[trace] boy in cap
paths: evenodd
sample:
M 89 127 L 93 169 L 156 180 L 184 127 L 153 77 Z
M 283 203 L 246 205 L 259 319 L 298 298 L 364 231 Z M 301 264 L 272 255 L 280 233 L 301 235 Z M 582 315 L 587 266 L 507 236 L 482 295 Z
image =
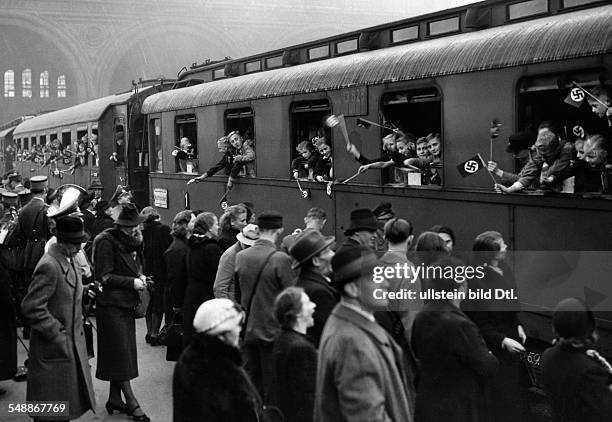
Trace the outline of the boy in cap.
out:
M 265 403 L 274 403 L 273 393 L 274 389 L 272 352 L 273 342 L 279 330 L 278 324 L 273 314 L 274 301 L 277 295 L 285 288 L 293 285 L 295 276 L 291 268 L 291 258 L 284 253 L 277 250 L 276 244 L 283 231 L 283 216 L 275 211 L 260 213 L 257 220 L 260 233 L 259 239 L 249 248 L 238 253 L 236 257 L 236 277 L 241 293 L 241 304 L 247 311 L 247 321 L 243 349 L 246 360 L 246 369 L 254 383 L 262 394 Z
M 349 421 L 397 421 L 410 422 L 414 420 L 413 394 L 409 391 L 403 363 L 403 352 L 391 337 L 376 321 L 373 314 L 376 309 L 387 305 L 388 300 L 383 298 L 387 288 L 386 280 L 379 284 L 373 282 L 373 269 L 380 264 L 373 251 L 365 246 L 349 246 L 338 252 L 332 259 L 334 283 L 341 295 L 341 299 L 332 312 L 323 331 L 319 351 L 314 420 L 324 422 L 344 420 Z

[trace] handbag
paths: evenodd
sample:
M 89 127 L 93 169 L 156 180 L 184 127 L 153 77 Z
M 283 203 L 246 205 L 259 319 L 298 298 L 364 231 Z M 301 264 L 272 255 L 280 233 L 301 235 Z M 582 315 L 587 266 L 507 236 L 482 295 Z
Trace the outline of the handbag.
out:
M 148 285 L 145 289 L 138 291 L 138 303 L 134 309 L 134 317 L 137 319 L 145 317 L 151 298 L 151 296 Z
M 183 339 L 184 331 L 182 317 L 178 312 L 175 312 L 173 316 L 172 321 L 164 326 L 165 333 L 163 337 L 161 331 L 159 337 L 161 342 L 166 345 L 166 361 L 177 361 L 182 351 L 183 345 Z

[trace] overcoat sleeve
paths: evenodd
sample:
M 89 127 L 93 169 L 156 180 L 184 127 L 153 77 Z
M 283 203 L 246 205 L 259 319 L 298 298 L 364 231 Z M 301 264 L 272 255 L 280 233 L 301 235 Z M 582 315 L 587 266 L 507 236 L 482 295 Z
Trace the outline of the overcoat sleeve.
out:
M 50 341 L 57 337 L 63 327 L 62 323 L 51 314 L 48 309 L 48 304 L 49 300 L 54 294 L 57 288 L 59 268 L 54 268 L 54 264 L 47 260 L 35 269 L 27 294 L 24 298 L 21 305 L 22 313 L 32 327 L 42 335 L 46 340 Z

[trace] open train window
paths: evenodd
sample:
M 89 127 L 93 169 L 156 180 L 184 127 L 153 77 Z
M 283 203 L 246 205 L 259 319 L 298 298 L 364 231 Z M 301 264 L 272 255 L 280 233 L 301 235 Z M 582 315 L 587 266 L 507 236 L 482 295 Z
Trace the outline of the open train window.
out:
M 404 186 L 441 186 L 443 181 L 443 170 L 442 166 L 443 150 L 443 140 L 440 135 L 442 122 L 441 117 L 442 103 L 439 91 L 434 87 L 429 87 L 403 91 L 391 92 L 384 95 L 381 102 L 382 125 L 392 128 L 397 128 L 415 143 L 413 150 L 407 153 L 406 157 L 417 159 L 413 166 L 408 168 L 393 166 L 383 173 L 383 183 Z M 391 131 L 386 131 L 382 136 L 388 135 Z
M 232 109 L 225 110 L 225 134 L 228 134 L 234 131 L 238 131 L 242 135 L 244 142 L 248 142 L 256 150 L 256 140 L 254 132 L 254 117 L 252 108 L 248 107 Z M 246 176 L 247 172 L 245 167 L 242 167 L 240 174 L 242 176 Z M 253 162 L 253 171 L 256 172 L 256 170 Z
M 594 87 L 602 85 L 610 89 L 612 85 L 612 78 L 608 71 L 601 69 L 586 69 L 582 70 L 536 76 L 520 79 L 518 86 L 518 127 L 521 138 L 530 139 L 530 144 L 534 143 L 537 135 L 538 127 L 542 122 L 551 121 L 558 132 L 559 136 L 573 145 L 580 139 L 584 139 L 589 135 L 601 134 L 605 138 L 610 138 L 610 130 L 606 119 L 598 117 L 591 109 L 587 100 L 588 96 L 581 88 L 589 91 Z M 529 145 L 522 144 L 509 149 L 514 155 L 517 172 L 528 161 Z M 570 182 L 570 186 L 564 186 L 564 192 L 573 192 Z
M 319 100 L 295 102 L 291 104 L 291 120 L 292 128 L 291 147 L 292 173 L 298 168 L 298 174 L 300 178 L 308 178 L 315 177 L 312 160 L 307 169 L 305 166 L 299 166 L 298 161 L 304 161 L 307 163 L 310 158 L 310 154 L 315 150 L 325 149 L 322 144 L 328 145 L 332 156 L 333 152 L 331 137 L 331 131 L 324 122 L 331 112 L 331 108 L 328 99 Z M 300 152 L 307 151 L 305 155 Z
M 149 119 L 149 129 L 150 151 L 153 151 L 150 155 L 150 170 L 156 172 L 163 172 L 163 153 L 162 149 L 161 128 L 161 119 L 157 118 Z
M 61 148 L 64 149 L 67 147 L 71 148 L 71 132 L 69 131 L 65 131 L 61 133 Z
M 124 165 L 126 158 L 126 144 L 125 129 L 123 121 L 123 118 L 119 117 L 114 120 L 113 129 L 114 146 L 113 161 L 115 161 L 115 165 L 120 166 Z
M 175 120 L 175 131 L 176 137 L 174 150 L 172 154 L 175 158 L 175 172 L 198 173 L 197 134 L 197 120 L 195 114 L 178 115 Z

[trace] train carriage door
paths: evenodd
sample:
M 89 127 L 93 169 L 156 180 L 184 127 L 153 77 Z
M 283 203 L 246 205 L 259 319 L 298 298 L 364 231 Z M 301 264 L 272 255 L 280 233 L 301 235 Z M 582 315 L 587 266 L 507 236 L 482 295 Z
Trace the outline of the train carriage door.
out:
M 254 128 L 254 117 L 252 108 L 248 107 L 232 109 L 225 110 L 225 134 L 228 134 L 234 131 L 238 131 L 242 136 L 245 142 L 249 142 L 256 152 L 256 146 Z M 240 171 L 240 176 L 246 176 L 246 168 L 244 167 Z M 255 167 L 253 167 L 254 172 L 256 173 Z M 255 161 L 252 165 L 255 166 Z
M 443 169 L 442 165 L 443 151 L 443 141 L 441 134 L 442 117 L 441 113 L 442 107 L 441 96 L 437 88 L 433 87 L 422 88 L 388 93 L 383 96 L 381 103 L 381 124 L 390 128 L 396 128 L 408 136 L 414 144 L 414 150 L 410 152 L 408 156 L 416 156 L 432 162 L 425 164 L 419 164 L 421 171 L 392 167 L 388 173 L 383 175 L 383 183 L 398 183 L 404 185 L 417 185 L 440 186 L 443 182 Z M 385 131 L 382 136 L 388 135 L 391 131 Z M 417 141 L 422 141 L 421 145 L 417 145 Z
M 137 115 L 131 120 L 130 133 L 130 138 L 128 146 L 128 178 L 135 201 L 137 205 L 142 206 L 148 204 L 149 194 L 148 165 L 148 153 L 147 130 L 145 117 L 141 115 Z
M 198 173 L 198 150 L 197 146 L 198 142 L 197 131 L 197 119 L 195 114 L 176 115 L 175 124 L 175 132 L 176 136 L 174 149 L 172 154 L 175 158 L 175 171 L 186 173 Z
M 591 111 L 585 94 L 577 87 L 576 83 L 581 87 L 590 90 L 597 85 L 612 86 L 612 79 L 609 72 L 601 69 L 585 70 L 534 76 L 522 78 L 518 85 L 518 132 L 510 139 L 507 150 L 514 155 L 517 173 L 521 169 L 529 158 L 528 149 L 535 141 L 539 125 L 545 122 L 552 122 L 560 137 L 572 143 L 590 134 L 601 134 L 607 138 L 611 135 L 606 119 L 600 118 Z M 577 99 L 585 97 L 581 102 L 571 102 L 571 96 L 573 89 Z
M 295 102 L 291 104 L 291 158 L 292 162 L 301 156 L 297 149 L 301 143 L 300 150 L 308 142 L 314 144 L 314 150 L 318 150 L 321 144 L 328 145 L 333 158 L 333 144 L 331 136 L 331 130 L 325 123 L 326 118 L 330 115 L 331 111 L 330 102 L 326 99 L 303 101 Z M 333 179 L 333 173 L 325 177 L 325 179 Z M 310 177 L 312 174 L 299 176 Z M 292 175 L 287 176 L 292 177 Z

